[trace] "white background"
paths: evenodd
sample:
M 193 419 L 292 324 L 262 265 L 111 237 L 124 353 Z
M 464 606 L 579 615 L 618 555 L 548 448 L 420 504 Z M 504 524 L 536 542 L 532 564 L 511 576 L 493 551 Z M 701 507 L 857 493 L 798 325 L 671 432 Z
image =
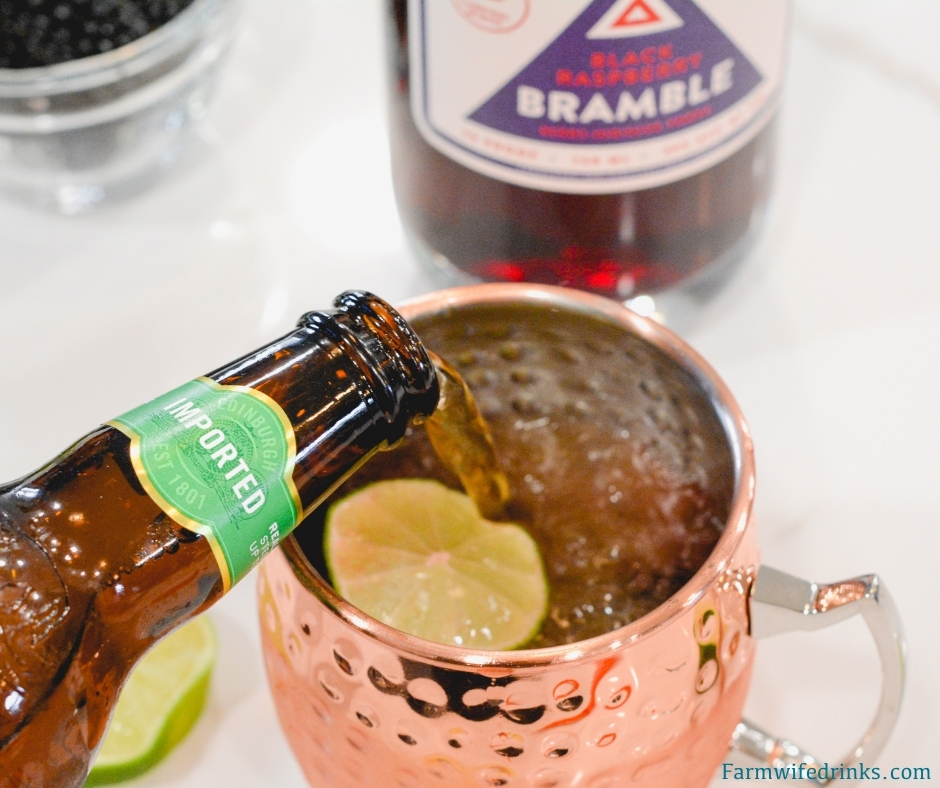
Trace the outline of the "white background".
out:
M 777 190 L 772 220 L 745 268 L 687 336 L 729 382 L 752 426 L 757 446 L 760 535 L 766 563 L 823 582 L 877 570 L 892 589 L 906 624 L 910 651 L 908 687 L 900 723 L 880 762 L 881 767 L 928 766 L 940 780 L 940 701 L 937 563 L 940 558 L 940 107 L 940 5 L 933 0 L 801 0 L 797 5 L 789 77 L 782 114 Z M 342 289 L 364 286 L 394 301 L 434 288 L 404 248 L 391 197 L 384 140 L 379 0 L 249 0 L 241 32 L 198 149 L 172 176 L 140 199 L 69 219 L 0 201 L 0 478 L 13 478 L 47 460 L 93 426 L 286 331 L 304 310 L 325 306 Z M 213 612 L 223 647 L 208 712 L 184 745 L 135 787 L 302 788 L 305 784 L 281 734 L 263 680 L 251 578 L 233 591 Z M 850 622 L 828 632 L 763 642 L 747 713 L 830 760 L 850 744 L 875 706 L 878 668 L 864 631 Z

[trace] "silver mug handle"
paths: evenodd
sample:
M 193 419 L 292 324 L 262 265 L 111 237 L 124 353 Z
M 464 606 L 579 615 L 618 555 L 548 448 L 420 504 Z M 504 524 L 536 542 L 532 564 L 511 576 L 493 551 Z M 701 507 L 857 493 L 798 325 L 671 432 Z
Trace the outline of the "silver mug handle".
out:
M 877 575 L 867 575 L 828 585 L 816 585 L 767 566 L 760 568 L 749 599 L 750 635 L 759 638 L 800 630 L 811 631 L 827 627 L 856 615 L 862 615 L 872 635 L 880 657 L 883 680 L 880 701 L 874 719 L 858 743 L 839 763 L 847 768 L 856 765 L 864 758 L 873 760 L 880 754 L 897 720 L 905 681 L 905 645 L 900 620 L 891 596 Z M 773 736 L 743 719 L 732 734 L 732 749 L 765 767 L 778 768 L 820 766 L 818 760 L 787 740 Z M 817 785 L 847 784 L 851 783 L 829 774 L 825 779 L 815 778 Z

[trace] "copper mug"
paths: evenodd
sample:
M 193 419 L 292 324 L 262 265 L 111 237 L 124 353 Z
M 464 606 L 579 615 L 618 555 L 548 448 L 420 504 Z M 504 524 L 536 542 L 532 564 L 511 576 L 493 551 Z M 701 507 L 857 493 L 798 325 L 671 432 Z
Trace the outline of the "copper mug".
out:
M 718 375 L 674 333 L 610 300 L 560 288 L 499 284 L 439 291 L 401 305 L 405 319 L 447 313 L 475 304 L 525 303 L 588 314 L 609 322 L 651 344 L 686 372 L 715 408 L 734 460 L 734 495 L 725 530 L 705 564 L 679 592 L 646 616 L 601 637 L 552 648 L 496 652 L 445 646 L 412 637 L 371 618 L 342 599 L 312 567 L 292 537 L 262 565 L 258 583 L 263 650 L 269 680 L 282 727 L 310 784 L 340 788 L 513 786 L 521 788 L 706 786 L 731 747 L 756 765 L 782 767 L 803 764 L 819 785 L 837 782 L 861 759 L 871 762 L 883 748 L 898 715 L 904 680 L 904 643 L 898 616 L 885 586 L 875 574 L 818 586 L 760 564 L 752 511 L 755 486 L 752 440 L 739 408 Z M 811 755 L 741 719 L 758 638 L 790 631 L 822 628 L 857 614 L 864 616 L 877 646 L 883 670 L 882 696 L 875 717 L 857 745 L 840 761 L 847 769 L 837 774 L 809 770 L 818 765 Z

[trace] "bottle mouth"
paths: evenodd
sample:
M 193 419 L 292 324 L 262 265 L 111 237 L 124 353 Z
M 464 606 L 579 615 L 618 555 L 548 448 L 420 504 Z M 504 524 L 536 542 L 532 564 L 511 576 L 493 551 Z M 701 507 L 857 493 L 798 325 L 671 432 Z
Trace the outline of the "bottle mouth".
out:
M 403 437 L 406 429 L 414 420 L 428 418 L 438 406 L 440 387 L 435 367 L 419 338 L 400 314 L 382 299 L 366 291 L 346 291 L 333 301 L 334 311 L 306 313 L 301 319 L 299 325 L 324 329 L 332 333 L 348 355 L 357 362 L 391 428 L 388 439 L 391 444 Z

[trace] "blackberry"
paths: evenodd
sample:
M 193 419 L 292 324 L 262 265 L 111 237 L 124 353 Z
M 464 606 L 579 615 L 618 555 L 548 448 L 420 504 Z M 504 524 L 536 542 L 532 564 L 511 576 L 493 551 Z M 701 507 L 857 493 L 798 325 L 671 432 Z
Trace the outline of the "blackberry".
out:
M 47 66 L 106 52 L 134 41 L 163 25 L 191 4 L 194 0 L 0 0 L 0 68 L 15 69 Z

